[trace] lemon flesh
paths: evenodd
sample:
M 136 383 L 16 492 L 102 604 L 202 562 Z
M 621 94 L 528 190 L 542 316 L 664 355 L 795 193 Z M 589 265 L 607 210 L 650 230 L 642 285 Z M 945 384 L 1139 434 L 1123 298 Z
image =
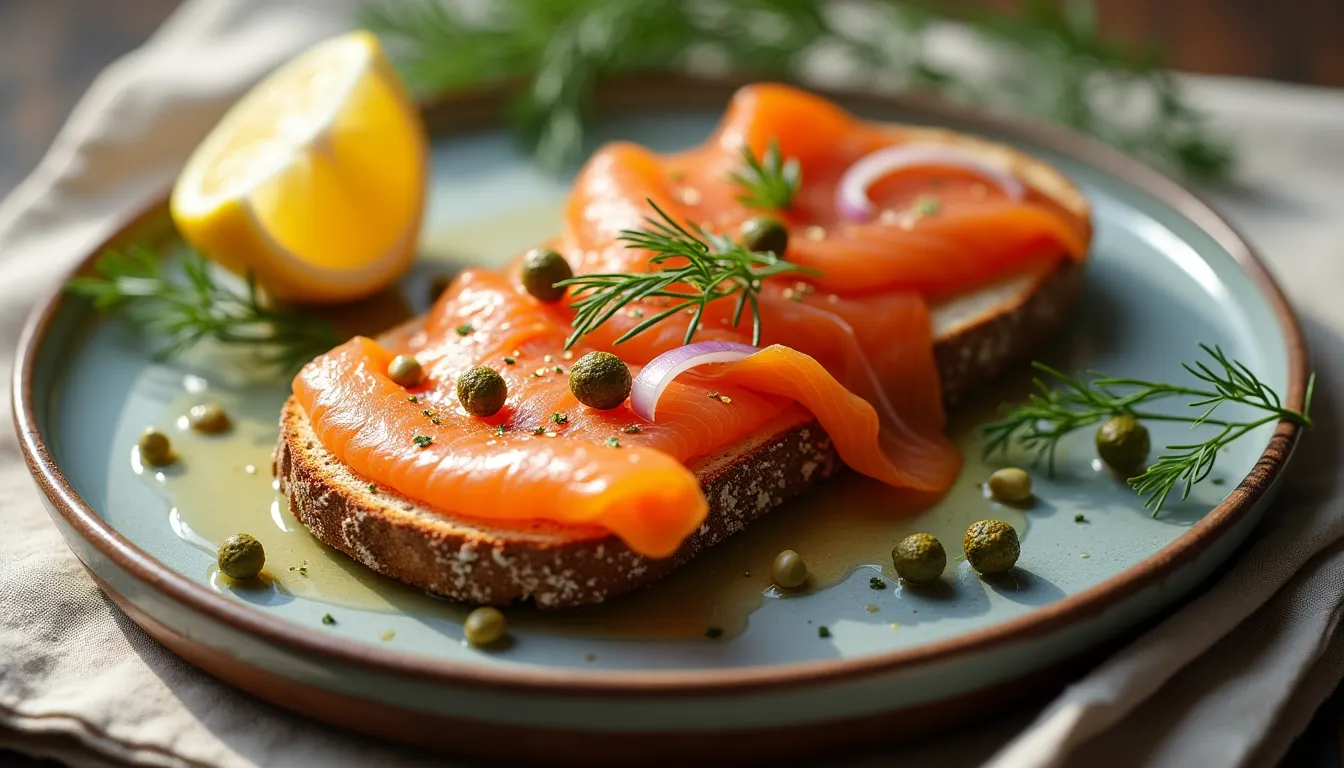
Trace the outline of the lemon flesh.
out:
M 392 283 L 410 266 L 424 206 L 428 138 L 418 112 L 372 34 L 355 32 L 319 44 L 271 74 L 242 98 L 225 116 L 190 157 L 173 190 L 169 209 L 180 233 L 194 247 L 235 273 L 250 274 L 275 297 L 294 302 L 339 302 L 365 297 Z

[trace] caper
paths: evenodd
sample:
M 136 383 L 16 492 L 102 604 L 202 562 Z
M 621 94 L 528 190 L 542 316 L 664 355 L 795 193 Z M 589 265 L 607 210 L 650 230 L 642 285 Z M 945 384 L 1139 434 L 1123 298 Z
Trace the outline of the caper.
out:
M 478 647 L 488 646 L 499 641 L 507 632 L 507 621 L 502 612 L 492 607 L 484 607 L 473 610 L 467 617 L 464 624 L 464 637 L 472 645 Z
M 1031 498 L 1032 488 L 1031 476 L 1024 470 L 1014 467 L 1010 467 L 994 471 L 989 480 L 989 488 L 991 493 L 996 500 L 1012 504 L 1019 504 L 1027 501 Z
M 772 564 L 771 575 L 774 582 L 778 587 L 785 589 L 797 589 L 804 585 L 808 576 L 808 572 L 806 564 L 798 553 L 792 550 L 783 550 L 777 556 Z
M 931 584 L 941 576 L 945 568 L 947 560 L 945 549 L 937 538 L 927 533 L 914 533 L 901 540 L 892 551 L 893 564 L 898 575 L 903 579 L 914 584 Z
M 245 580 L 255 578 L 262 570 L 265 564 L 265 553 L 262 544 L 250 534 L 241 533 L 229 537 L 222 542 L 217 551 L 217 563 L 221 572 L 234 580 Z
M 387 371 L 389 378 L 398 385 L 404 387 L 416 387 L 424 381 L 424 372 L 422 366 L 415 357 L 408 355 L 396 355 L 389 364 Z
M 524 256 L 521 272 L 521 278 L 525 291 L 542 302 L 556 302 L 565 295 L 566 288 L 554 284 L 573 277 L 572 269 L 566 260 L 555 250 L 538 248 L 530 251 Z
M 473 415 L 482 418 L 492 416 L 502 409 L 506 401 L 508 392 L 507 384 L 498 372 L 486 366 L 477 366 L 470 369 L 459 377 L 456 387 L 458 399 L 466 410 Z
M 217 434 L 228 430 L 231 426 L 231 419 L 225 410 L 217 403 L 198 404 L 190 408 L 187 416 L 189 425 L 193 430 L 208 434 Z
M 1020 554 L 1020 546 L 1017 533 L 1009 523 L 998 520 L 984 520 L 971 524 L 964 537 L 963 545 L 966 558 L 973 568 L 983 574 L 995 574 L 1005 572 L 1013 568 Z
M 138 442 L 139 452 L 141 460 L 144 464 L 155 467 L 167 466 L 176 460 L 168 437 L 153 427 L 147 427 L 141 435 Z
M 1096 433 L 1096 445 L 1099 456 L 1115 471 L 1124 474 L 1132 473 L 1140 467 L 1146 459 L 1150 449 L 1150 439 L 1148 430 L 1132 415 L 1122 414 L 1113 417 L 1103 424 Z
M 788 233 L 783 223 L 772 217 L 762 216 L 747 220 L 741 227 L 741 243 L 748 249 L 755 252 L 771 252 L 778 256 L 782 256 L 785 252 L 789 239 Z
M 632 378 L 628 367 L 620 358 L 608 352 L 594 351 L 586 354 L 573 364 L 570 371 L 569 380 L 570 390 L 578 401 L 592 408 L 606 411 L 622 404 L 631 392 Z

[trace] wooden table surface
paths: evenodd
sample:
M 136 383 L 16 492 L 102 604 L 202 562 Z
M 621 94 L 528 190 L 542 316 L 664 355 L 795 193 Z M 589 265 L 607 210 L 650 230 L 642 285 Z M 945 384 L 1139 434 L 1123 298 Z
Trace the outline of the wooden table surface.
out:
M 143 41 L 178 4 L 177 0 L 0 0 L 0 199 L 32 169 L 76 101 L 103 66 Z M 1337 0 L 1298 0 L 1276 4 L 1254 0 L 1098 0 L 1101 28 L 1131 37 L 1162 40 L 1174 65 L 1186 70 L 1264 77 L 1344 87 L 1344 46 L 1339 43 L 1339 32 L 1344 29 L 1344 3 Z M 1284 767 L 1340 768 L 1344 763 L 1344 694 L 1337 691 L 1283 762 Z M 0 764 L 20 768 L 51 768 L 57 764 L 0 751 Z M 1001 5 L 1012 0 L 986 0 Z

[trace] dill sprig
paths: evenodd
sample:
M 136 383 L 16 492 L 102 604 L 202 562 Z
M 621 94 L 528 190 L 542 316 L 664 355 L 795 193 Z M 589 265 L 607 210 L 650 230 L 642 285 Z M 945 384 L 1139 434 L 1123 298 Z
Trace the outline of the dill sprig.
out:
M 1156 516 L 1175 487 L 1183 483 L 1182 499 L 1188 498 L 1193 486 L 1208 477 L 1222 448 L 1262 425 L 1283 420 L 1306 427 L 1313 426 L 1309 413 L 1315 377 L 1309 377 L 1301 412 L 1284 407 L 1279 395 L 1243 363 L 1230 359 L 1218 346 L 1198 345 L 1210 360 L 1181 366 L 1205 386 L 1185 386 L 1133 378 L 1110 377 L 1098 374 L 1085 382 L 1036 361 L 1032 366 L 1053 381 L 1054 388 L 1040 377 L 1034 381 L 1037 390 L 1025 404 L 1005 406 L 1001 420 L 980 427 L 986 439 L 984 450 L 987 455 L 1017 445 L 1034 452 L 1037 460 L 1044 458 L 1053 472 L 1057 444 L 1065 435 L 1124 413 L 1141 420 L 1189 423 L 1191 429 L 1203 425 L 1218 428 L 1208 439 L 1186 444 L 1170 445 L 1143 473 L 1127 480 Z M 1174 397 L 1189 398 L 1188 408 L 1199 409 L 1196 413 L 1176 414 L 1146 410 L 1144 405 Z M 1243 420 L 1218 418 L 1220 407 L 1229 404 L 1248 406 L 1261 415 Z
M 791 80 L 803 78 L 818 48 L 849 60 L 858 75 L 874 85 L 935 93 L 957 102 L 1028 114 L 1094 135 L 1148 161 L 1194 177 L 1215 178 L 1226 172 L 1233 158 L 1225 143 L 1210 132 L 1205 116 L 1186 101 L 1178 85 L 1154 51 L 1100 36 L 1090 0 L 1025 0 L 1005 8 L 967 16 L 954 4 L 914 0 L 860 0 L 846 4 L 811 0 L 499 0 L 487 4 L 421 0 L 365 0 L 360 24 L 380 35 L 408 84 L 419 93 L 435 93 L 505 83 L 523 83 L 510 110 L 516 126 L 535 148 L 539 161 L 552 167 L 577 156 L 593 112 L 597 82 L 608 76 L 688 71 L 708 61 L 739 76 Z M 971 72 L 937 59 L 925 44 L 927 32 L 950 22 L 966 26 L 1002 59 L 987 71 Z M 1114 108 L 1117 101 L 1152 104 L 1151 111 Z
M 169 275 L 169 260 L 150 248 L 133 245 L 124 250 L 106 250 L 96 262 L 93 276 L 73 278 L 66 287 L 70 292 L 89 298 L 96 310 L 123 311 L 136 326 L 166 338 L 166 344 L 155 353 L 160 360 L 175 357 L 207 337 L 228 345 L 245 345 L 259 349 L 263 362 L 292 372 L 339 342 L 335 329 L 325 321 L 310 316 L 267 308 L 251 275 L 243 292 L 219 283 L 205 258 L 194 251 L 186 251 L 179 260 L 181 280 Z
M 763 279 L 790 273 L 806 274 L 813 271 L 784 261 L 771 253 L 753 252 L 725 236 L 708 233 L 692 224 L 680 224 L 650 199 L 658 218 L 646 217 L 647 228 L 622 231 L 619 238 L 629 248 L 651 251 L 650 265 L 672 264 L 656 271 L 631 273 L 598 273 L 581 275 L 556 284 L 575 287 L 573 329 L 564 348 L 571 348 L 582 336 L 593 331 L 628 305 L 647 299 L 666 298 L 668 306 L 642 320 L 615 341 L 618 345 L 680 311 L 693 312 L 683 342 L 689 345 L 709 303 L 736 295 L 737 299 L 731 324 L 737 328 L 748 305 L 752 312 L 752 345 L 760 344 L 761 324 L 757 298 Z
M 772 140 L 762 159 L 758 159 L 748 145 L 743 145 L 742 150 L 744 165 L 732 173 L 731 179 L 743 190 L 737 199 L 748 207 L 760 209 L 781 211 L 789 208 L 801 185 L 801 169 L 797 158 L 783 159 L 777 140 Z

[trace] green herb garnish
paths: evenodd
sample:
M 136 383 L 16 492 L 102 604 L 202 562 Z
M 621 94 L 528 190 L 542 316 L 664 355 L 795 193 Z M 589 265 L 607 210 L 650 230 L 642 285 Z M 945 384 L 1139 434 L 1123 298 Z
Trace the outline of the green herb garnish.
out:
M 614 436 L 610 436 L 605 440 L 605 444 L 609 447 L 617 448 L 622 447 L 618 438 Z
M 516 365 L 516 359 L 510 356 L 504 356 L 503 361 L 508 365 Z
M 531 429 L 531 435 L 542 435 L 545 431 L 545 427 L 538 426 Z
M 439 93 L 523 81 L 507 112 L 543 164 L 553 168 L 578 156 L 595 111 L 594 92 L 604 76 L 660 73 L 680 74 L 695 51 L 709 48 L 724 58 L 725 69 L 763 79 L 794 80 L 820 46 L 855 63 L 854 72 L 873 83 L 899 83 L 909 90 L 936 93 L 952 101 L 1011 111 L 1068 125 L 1147 160 L 1197 177 L 1214 178 L 1227 172 L 1233 156 L 1224 142 L 1209 131 L 1206 116 L 1187 102 L 1176 79 L 1151 48 L 1122 44 L 1098 31 L 1091 3 L 1029 0 L 998 10 L 966 11 L 966 4 L 897 0 L 859 2 L 863 23 L 824 0 L 756 0 L 723 8 L 661 0 L 497 0 L 491 3 L 463 4 L 429 0 L 366 0 L 358 25 L 380 34 L 407 84 L 420 93 Z M 950 22 L 969 29 L 1005 59 L 1002 66 L 972 71 L 933 58 L 923 37 Z M 1155 106 L 1142 120 L 1107 106 L 1119 94 Z
M 508 425 L 504 424 L 498 424 L 493 431 L 493 434 L 497 437 L 503 437 L 507 433 L 508 429 Z
M 626 434 L 638 434 L 643 430 L 636 424 L 629 424 L 621 430 Z
M 559 412 L 553 412 L 550 416 L 550 422 L 561 425 L 568 423 L 569 418 L 566 414 Z
M 1200 344 L 1200 349 L 1211 359 L 1181 366 L 1208 388 L 1192 387 L 1132 378 L 1107 377 L 1099 374 L 1088 381 L 1077 379 L 1038 362 L 1032 366 L 1062 386 L 1053 390 L 1039 377 L 1035 382 L 1037 390 L 1024 405 L 1006 406 L 1001 420 L 982 426 L 986 455 L 1016 445 L 1034 451 L 1037 459 L 1046 458 L 1052 471 L 1058 441 L 1068 433 L 1097 424 L 1121 413 L 1141 420 L 1179 422 L 1216 428 L 1214 435 L 1200 442 L 1165 446 L 1170 453 L 1159 456 L 1144 472 L 1127 481 L 1144 499 L 1155 517 L 1172 490 L 1183 482 L 1182 500 L 1213 471 L 1219 450 L 1262 425 L 1282 420 L 1309 428 L 1313 425 L 1309 412 L 1316 375 L 1308 377 L 1302 412 L 1284 407 L 1279 395 L 1244 364 L 1229 359 L 1219 347 Z M 1174 397 L 1187 398 L 1189 407 L 1200 410 L 1190 414 L 1157 413 L 1143 408 L 1152 402 Z M 1265 414 L 1248 420 L 1214 418 L 1220 406 L 1237 403 Z
M 373 483 L 369 483 L 367 487 L 369 492 L 376 495 L 378 493 L 378 489 L 377 485 Z
M 337 623 L 333 616 L 329 613 L 325 613 L 321 618 L 321 622 L 325 625 L 333 625 Z
M 705 232 L 692 224 L 680 225 L 651 200 L 648 201 L 660 218 L 647 218 L 647 229 L 623 231 L 619 237 L 627 247 L 651 251 L 650 264 L 659 265 L 669 261 L 685 261 L 684 265 L 650 272 L 587 274 L 563 281 L 558 285 L 575 286 L 573 330 L 566 342 L 566 349 L 597 328 L 630 303 L 651 298 L 665 298 L 669 306 L 638 323 L 615 341 L 619 344 L 678 312 L 689 311 L 693 314 L 683 341 L 689 345 L 707 307 L 712 301 L 737 296 L 732 325 L 737 328 L 746 307 L 750 305 L 753 318 L 752 345 L 759 345 L 761 329 L 757 298 L 763 279 L 790 273 L 814 273 L 808 269 L 784 261 L 769 253 L 755 253 L 726 237 Z
M 429 446 L 433 443 L 433 436 L 420 435 L 418 434 L 413 437 L 413 442 L 421 448 L 425 448 Z
M 823 638 L 827 638 L 831 637 L 831 632 L 827 626 L 818 626 L 818 637 Z
M 710 627 L 705 631 L 705 636 L 710 639 L 720 639 L 724 634 L 722 629 L 715 627 Z
M 409 395 L 406 400 L 412 403 L 418 403 L 418 397 L 415 395 Z
M 465 336 L 469 335 L 474 331 L 474 327 L 469 323 L 463 323 L 455 328 L 455 332 L 460 336 Z
M 1085 515 L 1081 513 L 1077 513 L 1074 517 L 1074 522 L 1079 524 L 1088 522 Z
M 923 217 L 934 216 L 941 212 L 941 199 L 934 195 L 921 195 L 915 199 L 912 208 L 916 215 Z
M 769 210 L 785 210 L 789 208 L 801 184 L 801 169 L 797 158 L 783 159 L 777 141 L 772 140 L 763 159 L 758 159 L 749 147 L 744 144 L 742 151 L 744 164 L 742 168 L 733 172 L 731 178 L 743 190 L 737 199 L 748 207 Z
M 94 264 L 94 276 L 72 278 L 66 287 L 69 292 L 89 298 L 96 309 L 107 311 L 123 310 L 131 323 L 165 338 L 167 343 L 156 354 L 161 360 L 177 356 L 206 338 L 228 345 L 245 345 L 257 347 L 264 362 L 292 372 L 340 342 L 334 327 L 319 318 L 268 307 L 251 275 L 240 291 L 221 283 L 205 258 L 195 251 L 184 249 L 177 255 L 162 256 L 148 247 L 133 245 L 124 250 L 106 250 Z M 172 262 L 180 268 L 180 280 L 170 275 Z
M 882 590 L 886 588 L 886 583 L 883 579 L 876 577 L 871 577 L 869 583 L 870 589 L 877 590 Z

